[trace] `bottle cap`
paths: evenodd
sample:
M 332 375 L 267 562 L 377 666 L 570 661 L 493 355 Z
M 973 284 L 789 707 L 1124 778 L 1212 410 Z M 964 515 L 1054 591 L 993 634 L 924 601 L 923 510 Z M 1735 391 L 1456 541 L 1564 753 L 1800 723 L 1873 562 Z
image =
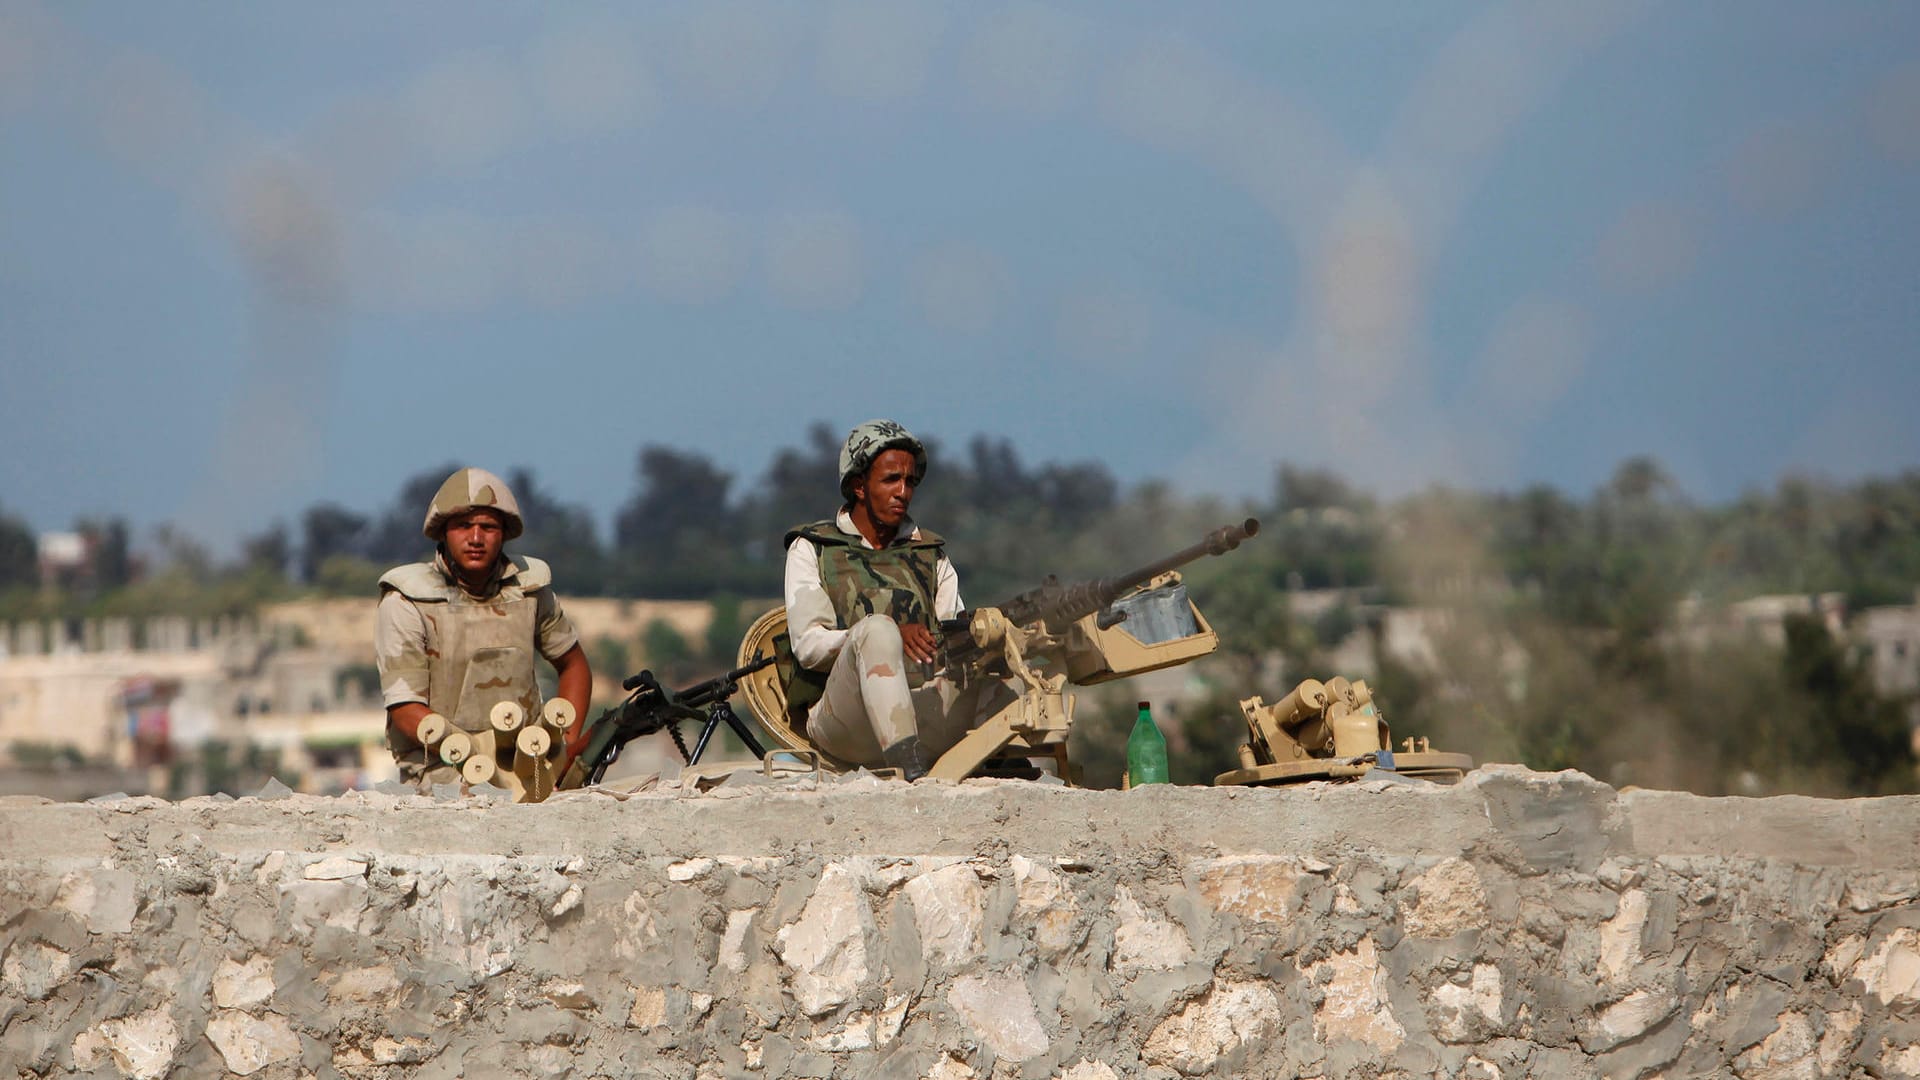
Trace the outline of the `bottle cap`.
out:
M 1148 710 L 1151 704 L 1147 701 L 1139 701 L 1137 704 L 1137 708 L 1141 710 Z

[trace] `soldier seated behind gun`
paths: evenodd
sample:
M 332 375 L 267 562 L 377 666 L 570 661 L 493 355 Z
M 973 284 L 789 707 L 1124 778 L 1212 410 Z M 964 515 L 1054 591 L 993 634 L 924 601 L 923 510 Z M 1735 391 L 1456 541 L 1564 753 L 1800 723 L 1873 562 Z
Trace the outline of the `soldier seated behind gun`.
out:
M 943 539 L 913 522 L 907 512 L 928 465 L 925 447 L 897 422 L 875 419 L 852 429 L 838 460 L 843 505 L 835 517 L 788 531 L 784 592 L 794 663 L 785 672 L 789 716 L 817 747 L 840 759 L 859 765 L 898 767 L 909 781 L 923 777 L 939 755 L 1014 698 L 1002 683 L 976 679 L 963 687 L 932 669 L 940 648 L 938 621 L 956 617 L 962 608 L 957 573 L 944 553 Z
M 452 728 L 469 732 L 488 732 L 490 711 L 499 701 L 517 701 L 528 718 L 540 716 L 541 703 L 533 665 L 536 653 L 556 667 L 559 696 L 573 704 L 576 719 L 555 759 L 555 774 L 563 774 L 581 747 L 582 729 L 591 698 L 591 671 L 575 630 L 551 589 L 551 570 L 540 559 L 505 556 L 503 545 L 523 532 L 522 517 L 510 489 L 492 472 L 469 467 L 453 473 L 430 501 L 422 532 L 437 544 L 431 560 L 395 568 L 381 578 L 375 648 L 388 720 L 388 742 L 404 781 L 427 793 L 435 783 L 460 783 L 460 769 L 430 758 L 418 737 L 418 725 L 430 712 L 445 716 Z

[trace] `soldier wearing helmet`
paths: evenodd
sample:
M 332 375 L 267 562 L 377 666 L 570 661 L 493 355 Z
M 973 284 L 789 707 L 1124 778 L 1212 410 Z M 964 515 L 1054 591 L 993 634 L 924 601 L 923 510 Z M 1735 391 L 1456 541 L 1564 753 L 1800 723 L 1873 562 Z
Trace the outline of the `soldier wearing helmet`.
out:
M 488 731 L 490 710 L 501 701 L 516 701 L 529 717 L 539 716 L 541 704 L 533 663 L 537 653 L 558 671 L 558 694 L 573 705 L 576 721 L 563 740 L 555 771 L 562 774 L 581 746 L 582 724 L 591 700 L 591 672 L 577 633 L 551 590 L 551 570 L 541 559 L 506 556 L 503 545 L 523 533 L 523 520 L 511 490 L 496 475 L 479 468 L 463 468 L 450 475 L 429 503 L 422 532 L 437 545 L 430 560 L 395 568 L 381 578 L 375 645 L 388 721 L 388 740 L 405 780 L 426 793 L 434 783 L 459 783 L 460 770 L 430 759 L 417 734 L 420 721 L 433 712 L 446 717 L 452 727 L 471 732 Z
M 871 420 L 852 429 L 839 460 L 841 507 L 835 517 L 788 531 L 784 592 L 793 662 L 783 665 L 790 719 L 823 751 L 853 764 L 897 766 L 910 781 L 924 775 L 937 757 L 1012 697 L 999 683 L 978 679 L 964 688 L 931 673 L 939 648 L 939 622 L 956 617 L 962 608 L 957 576 L 939 536 L 915 524 L 907 512 L 927 469 L 926 447 L 902 426 L 890 420 Z

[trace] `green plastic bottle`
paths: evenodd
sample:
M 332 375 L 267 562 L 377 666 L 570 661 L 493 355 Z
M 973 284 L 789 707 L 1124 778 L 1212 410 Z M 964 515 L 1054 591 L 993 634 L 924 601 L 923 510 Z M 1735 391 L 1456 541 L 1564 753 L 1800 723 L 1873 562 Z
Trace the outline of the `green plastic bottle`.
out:
M 1141 700 L 1138 704 L 1138 716 L 1128 740 L 1127 753 L 1129 787 L 1136 788 L 1149 784 L 1169 784 L 1167 749 L 1165 740 L 1151 716 L 1149 703 Z

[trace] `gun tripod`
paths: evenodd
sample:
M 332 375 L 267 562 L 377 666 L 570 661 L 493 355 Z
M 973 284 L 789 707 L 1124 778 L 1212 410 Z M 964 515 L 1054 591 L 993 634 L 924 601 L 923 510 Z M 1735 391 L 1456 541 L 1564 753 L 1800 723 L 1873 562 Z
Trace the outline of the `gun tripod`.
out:
M 644 670 L 624 681 L 623 688 L 633 693 L 623 704 L 607 710 L 595 724 L 585 756 L 591 763 L 584 776 L 584 784 L 598 784 L 630 740 L 666 728 L 687 766 L 697 764 L 720 725 L 725 722 L 757 758 L 765 760 L 766 750 L 732 709 L 729 701 L 742 679 L 775 663 L 772 656 L 757 656 L 751 663 L 678 693 L 662 685 L 652 672 Z M 702 722 L 703 726 L 693 749 L 689 752 L 678 724 L 684 721 Z
M 707 705 L 703 716 L 699 710 L 684 710 L 692 715 L 673 716 L 666 719 L 663 724 L 685 763 L 690 766 L 698 763 L 721 724 L 726 724 L 757 759 L 764 759 L 767 751 L 734 711 L 728 701 L 723 700 Z M 625 742 L 617 742 L 610 745 L 588 772 L 585 783 L 600 784 L 608 770 L 618 759 Z M 692 749 L 688 749 L 679 725 L 681 720 L 698 719 L 703 725 Z
M 728 701 L 723 700 L 714 703 L 707 708 L 702 729 L 691 752 L 686 749 L 677 721 L 669 721 L 668 729 L 686 764 L 691 765 L 697 764 L 720 724 L 724 722 L 758 759 L 765 759 L 766 751 L 735 712 Z

